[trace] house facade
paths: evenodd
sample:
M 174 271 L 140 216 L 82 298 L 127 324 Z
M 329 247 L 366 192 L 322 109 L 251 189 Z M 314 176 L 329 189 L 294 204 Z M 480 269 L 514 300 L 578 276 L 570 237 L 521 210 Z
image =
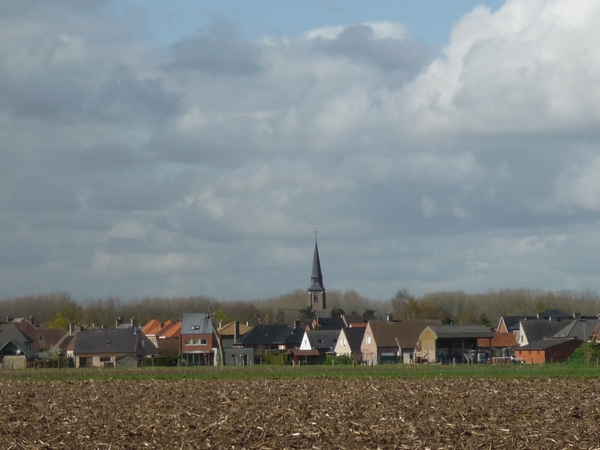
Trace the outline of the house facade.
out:
M 183 315 L 180 336 L 180 357 L 183 364 L 188 365 L 203 365 L 205 366 L 216 365 L 218 349 L 211 318 L 208 313 L 190 313 Z
M 429 326 L 436 326 L 441 325 L 441 321 L 412 321 L 404 322 L 388 320 L 389 321 L 369 321 L 365 330 L 361 346 L 362 361 L 368 364 L 377 364 L 389 362 L 397 362 L 408 363 L 412 362 L 419 337 L 422 331 Z

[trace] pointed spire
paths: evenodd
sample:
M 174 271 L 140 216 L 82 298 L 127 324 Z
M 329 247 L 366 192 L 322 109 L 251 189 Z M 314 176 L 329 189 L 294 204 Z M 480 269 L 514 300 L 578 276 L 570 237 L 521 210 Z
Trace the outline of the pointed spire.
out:
M 311 278 L 313 282 L 317 281 L 322 288 L 322 274 L 319 255 L 318 246 L 317 242 L 315 240 L 315 247 L 314 252 L 312 269 Z M 316 278 L 317 280 L 313 280 Z

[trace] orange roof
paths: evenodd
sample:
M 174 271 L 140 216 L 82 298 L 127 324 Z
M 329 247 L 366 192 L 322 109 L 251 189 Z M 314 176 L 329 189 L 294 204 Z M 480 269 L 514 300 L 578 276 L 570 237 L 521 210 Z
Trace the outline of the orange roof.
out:
M 155 334 L 161 329 L 162 325 L 160 321 L 156 319 L 152 319 L 146 324 L 141 328 L 141 332 L 145 335 L 151 334 Z
M 513 333 L 508 332 L 506 333 L 494 333 L 491 343 L 491 347 L 496 348 L 507 348 L 517 344 L 516 339 Z M 478 341 L 478 347 L 485 348 L 490 346 L 489 339 L 485 338 L 479 338 Z
M 156 319 L 152 319 L 145 325 L 141 328 L 141 332 L 146 335 L 156 335 L 161 334 L 172 326 L 174 325 L 174 321 L 168 320 L 164 323 Z
M 182 323 L 183 322 L 179 322 L 175 323 L 171 322 L 169 326 L 165 327 L 161 330 L 160 331 L 159 335 L 163 337 L 168 339 L 169 338 L 179 337 L 181 329 Z

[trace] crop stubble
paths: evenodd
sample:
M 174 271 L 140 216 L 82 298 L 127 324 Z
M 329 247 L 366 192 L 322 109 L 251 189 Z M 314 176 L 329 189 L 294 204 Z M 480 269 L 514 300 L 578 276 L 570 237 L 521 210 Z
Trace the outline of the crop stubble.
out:
M 240 380 L 50 381 L 2 380 L 0 400 L 0 449 L 129 449 L 140 448 L 163 449 L 227 448 L 232 449 L 428 448 L 435 449 L 473 448 L 583 449 L 600 448 L 600 380 L 534 379 L 403 379 L 399 378 L 347 379 L 322 377 L 310 379 L 284 379 Z

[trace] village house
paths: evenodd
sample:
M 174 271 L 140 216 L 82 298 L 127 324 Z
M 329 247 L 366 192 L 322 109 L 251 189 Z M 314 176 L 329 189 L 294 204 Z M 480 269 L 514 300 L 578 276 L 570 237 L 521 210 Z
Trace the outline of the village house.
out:
M 579 338 L 550 338 L 534 342 L 515 349 L 515 357 L 520 358 L 523 362 L 535 364 L 551 363 L 556 362 L 562 362 L 567 361 L 577 347 L 584 343 Z
M 218 348 L 212 322 L 212 319 L 208 313 L 187 313 L 183 315 L 180 336 L 180 357 L 183 364 L 188 365 L 202 365 L 207 366 L 212 365 L 216 365 Z
M 391 363 L 400 362 L 409 363 L 413 360 L 415 349 L 421 333 L 426 327 L 431 326 L 441 325 L 441 321 L 409 321 L 405 322 L 393 321 L 390 314 L 387 321 L 369 321 L 365 330 L 361 346 L 362 361 L 368 364 Z
M 139 367 L 143 358 L 159 355 L 158 349 L 138 328 L 128 327 L 130 328 L 100 329 L 87 329 L 78 331 L 72 343 L 75 367 L 81 368 L 100 367 Z
M 345 328 L 341 330 L 336 344 L 335 351 L 336 355 L 349 357 L 357 360 L 361 360 L 361 344 L 365 333 L 366 327 L 362 327 L 355 328 Z
M 162 322 L 154 318 L 141 328 L 141 332 L 157 347 L 161 355 L 174 356 L 179 354 L 180 340 L 180 335 L 182 323 L 179 321 L 176 322 L 169 320 Z
M 231 322 L 218 328 L 218 330 L 224 350 L 225 365 L 240 366 L 253 365 L 254 361 L 254 350 L 252 347 L 244 348 L 240 346 L 234 346 L 235 342 L 241 337 L 253 329 L 250 326 L 236 321 L 237 322 Z

